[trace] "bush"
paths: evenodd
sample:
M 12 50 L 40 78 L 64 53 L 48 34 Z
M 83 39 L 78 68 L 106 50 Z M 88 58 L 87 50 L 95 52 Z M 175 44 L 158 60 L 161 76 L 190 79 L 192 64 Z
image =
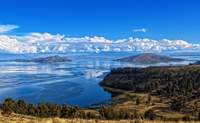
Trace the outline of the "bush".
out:
M 1 113 L 6 114 L 10 114 L 16 109 L 15 100 L 14 102 L 11 98 L 7 98 L 7 100 L 6 98 L 2 105 L 2 110 L 3 112 Z
M 4 114 L 11 114 L 13 112 L 15 113 L 28 115 L 40 117 L 58 117 L 69 118 L 73 118 L 75 114 L 79 109 L 78 107 L 74 107 L 66 105 L 61 106 L 59 105 L 47 103 L 35 105 L 31 104 L 28 104 L 22 100 L 15 101 L 10 98 L 7 99 L 6 98 L 1 107 L 1 108 Z
M 189 115 L 185 115 L 182 119 L 184 121 L 191 121 L 191 119 Z
M 151 120 L 155 120 L 156 117 L 153 111 L 151 109 L 147 111 L 144 113 L 144 118 L 147 119 Z
M 178 97 L 174 99 L 172 99 L 171 104 L 170 106 L 172 110 L 178 111 L 182 110 L 180 109 L 183 108 L 185 105 L 185 101 L 184 97 Z
M 140 99 L 138 97 L 136 100 L 136 105 L 139 105 L 140 103 Z
M 105 119 L 115 120 L 120 119 L 131 119 L 138 118 L 138 115 L 136 111 L 135 112 L 131 112 L 125 109 L 116 109 L 113 107 L 104 107 L 104 106 L 100 108 L 99 112 L 102 118 Z

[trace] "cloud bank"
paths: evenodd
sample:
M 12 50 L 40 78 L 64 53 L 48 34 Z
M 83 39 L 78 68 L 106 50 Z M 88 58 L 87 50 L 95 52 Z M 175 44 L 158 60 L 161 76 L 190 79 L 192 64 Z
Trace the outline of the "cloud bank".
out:
M 60 53 L 83 52 L 93 52 L 97 53 L 102 52 L 134 52 L 138 51 L 143 52 L 152 51 L 150 52 L 156 51 L 154 52 L 171 51 L 196 50 L 200 51 L 200 45 L 198 44 L 193 44 L 186 42 L 188 41 L 180 40 L 167 40 L 169 39 L 156 40 L 145 38 L 132 38 L 132 37 L 124 39 L 112 40 L 107 39 L 104 37 L 97 36 L 91 37 L 86 36 L 84 37 L 67 37 L 63 35 L 59 34 L 41 33 L 30 33 L 22 35 L 9 35 L 4 33 L 12 30 L 18 28 L 18 26 L 12 25 L 0 25 L 0 53 L 15 53 L 19 54 L 32 53 Z M 146 29 L 136 29 L 135 32 L 145 32 L 148 30 Z
M 126 39 L 112 40 L 107 39 L 103 37 L 93 36 L 95 37 L 66 37 L 63 35 L 58 34 L 54 35 L 49 33 L 30 33 L 22 36 L 10 35 L 1 34 L 0 37 L 0 52 L 13 53 L 60 53 L 81 52 L 97 52 L 95 53 L 104 52 L 117 52 L 124 51 L 133 52 L 138 51 L 142 52 L 151 51 L 160 51 L 158 52 L 165 51 L 170 51 L 191 50 L 200 50 L 200 45 L 198 44 L 193 44 L 186 42 L 188 41 L 180 40 L 167 40 L 169 39 L 156 40 L 144 38 L 133 38 L 131 37 Z

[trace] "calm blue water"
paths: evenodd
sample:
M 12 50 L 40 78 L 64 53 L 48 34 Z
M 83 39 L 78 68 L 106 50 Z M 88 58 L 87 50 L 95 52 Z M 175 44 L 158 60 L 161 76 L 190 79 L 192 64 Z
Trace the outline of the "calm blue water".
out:
M 49 102 L 63 104 L 67 103 L 67 104 L 83 106 L 88 106 L 93 104 L 97 104 L 105 102 L 111 99 L 111 95 L 103 90 L 98 84 L 103 78 L 110 70 L 111 68 L 131 66 L 132 67 L 145 67 L 148 65 L 139 65 L 128 63 L 123 63 L 111 61 L 114 59 L 132 55 L 137 53 L 106 53 L 96 54 L 88 53 L 90 54 L 83 53 L 81 54 L 59 54 L 61 55 L 68 56 L 73 62 L 50 64 L 31 63 L 15 62 L 0 62 L 0 101 L 3 101 L 6 97 L 11 97 L 15 99 L 22 99 L 28 102 L 33 103 Z M 51 54 L 30 54 L 22 55 L 4 54 L 0 54 L 0 60 L 24 59 L 28 59 L 41 56 L 47 56 Z M 190 60 L 199 60 L 199 54 L 194 55 L 192 52 L 190 55 L 186 55 L 179 53 L 165 53 L 165 54 Z M 180 65 L 188 64 L 190 61 L 186 62 L 180 63 Z M 166 65 L 164 64 L 156 64 L 159 65 Z M 174 63 L 168 63 L 171 64 L 176 64 Z

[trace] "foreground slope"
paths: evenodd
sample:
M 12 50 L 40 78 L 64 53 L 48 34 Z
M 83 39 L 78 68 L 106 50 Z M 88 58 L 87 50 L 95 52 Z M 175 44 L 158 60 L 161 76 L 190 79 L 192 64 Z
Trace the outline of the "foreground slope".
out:
M 161 117 L 159 118 L 164 118 L 167 114 L 171 114 L 172 112 L 176 112 L 182 115 L 182 114 L 186 115 L 190 118 L 196 119 L 200 119 L 200 66 L 196 65 L 187 65 L 189 66 L 177 67 L 159 67 L 137 68 L 120 68 L 112 70 L 105 78 L 100 84 L 102 86 L 108 91 L 113 93 L 114 95 L 118 94 L 127 93 L 129 94 L 134 93 L 142 94 L 142 93 L 158 97 L 160 101 L 153 103 L 157 106 L 160 104 L 165 106 L 158 107 L 151 109 L 152 113 L 158 116 L 158 113 Z M 148 98 L 145 99 L 148 101 Z M 160 115 L 161 114 L 166 114 L 164 115 Z
M 23 115 L 13 114 L 9 116 L 5 116 L 0 114 L 0 123 L 135 123 L 133 122 L 141 123 L 199 123 L 194 121 L 192 122 L 191 121 L 185 122 L 181 121 L 177 122 L 167 121 L 157 121 L 141 120 L 100 120 L 90 119 L 92 120 L 88 119 L 89 120 L 83 119 L 69 119 L 53 118 L 40 118 L 34 117 Z

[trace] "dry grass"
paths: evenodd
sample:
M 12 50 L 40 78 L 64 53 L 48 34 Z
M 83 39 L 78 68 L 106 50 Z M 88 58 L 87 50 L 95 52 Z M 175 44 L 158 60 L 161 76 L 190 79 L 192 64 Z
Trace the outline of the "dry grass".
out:
M 154 96 L 151 97 L 151 102 L 150 104 L 146 104 L 146 101 L 148 97 L 148 94 L 142 94 L 134 93 L 128 92 L 130 93 L 125 93 L 117 96 L 112 99 L 120 102 L 115 104 L 114 103 L 113 108 L 120 109 L 125 109 L 130 112 L 135 111 L 135 110 L 140 114 L 144 114 L 144 112 L 150 109 L 152 109 L 157 116 L 162 116 L 166 118 L 167 119 L 175 119 L 175 120 L 179 119 L 180 120 L 185 115 L 178 112 L 175 112 L 168 110 L 169 105 L 167 104 L 168 100 L 166 99 L 162 100 L 158 97 Z M 158 121 L 138 120 L 92 120 L 76 119 L 72 119 L 52 118 L 41 118 L 23 115 L 16 114 L 8 115 L 10 116 L 1 115 L 1 111 L 0 113 L 0 123 L 200 123 L 200 122 L 185 122 L 181 121 L 177 122 Z M 140 98 L 141 101 L 139 105 L 137 105 L 135 101 L 137 99 L 135 98 Z M 92 110 L 83 110 L 85 111 L 89 111 L 94 113 L 98 113 Z
M 159 117 L 164 117 L 162 118 L 174 120 L 176 121 L 181 119 L 186 115 L 179 112 L 175 112 L 168 109 L 170 109 L 169 106 L 170 106 L 168 101 L 170 100 L 166 99 L 162 99 L 159 97 L 155 96 L 151 96 L 151 101 L 148 105 L 146 102 L 148 98 L 149 95 L 147 94 L 138 93 L 134 93 L 128 92 L 130 93 L 125 93 L 120 95 L 113 98 L 113 100 L 122 100 L 114 106 L 117 109 L 125 109 L 130 112 L 136 110 L 139 114 L 143 114 L 147 111 L 151 109 L 152 111 L 153 109 L 154 114 Z M 138 98 L 140 99 L 140 103 L 138 106 L 136 103 L 136 99 Z
M 40 118 L 29 116 L 23 115 L 13 114 L 8 116 L 0 115 L 0 123 L 200 123 L 200 122 L 195 121 L 191 122 L 192 121 L 188 122 L 185 122 L 181 121 L 177 122 L 157 121 L 150 121 L 144 120 L 146 121 L 138 120 L 117 120 L 119 121 L 115 120 L 92 120 L 76 119 L 69 119 L 53 118 Z

